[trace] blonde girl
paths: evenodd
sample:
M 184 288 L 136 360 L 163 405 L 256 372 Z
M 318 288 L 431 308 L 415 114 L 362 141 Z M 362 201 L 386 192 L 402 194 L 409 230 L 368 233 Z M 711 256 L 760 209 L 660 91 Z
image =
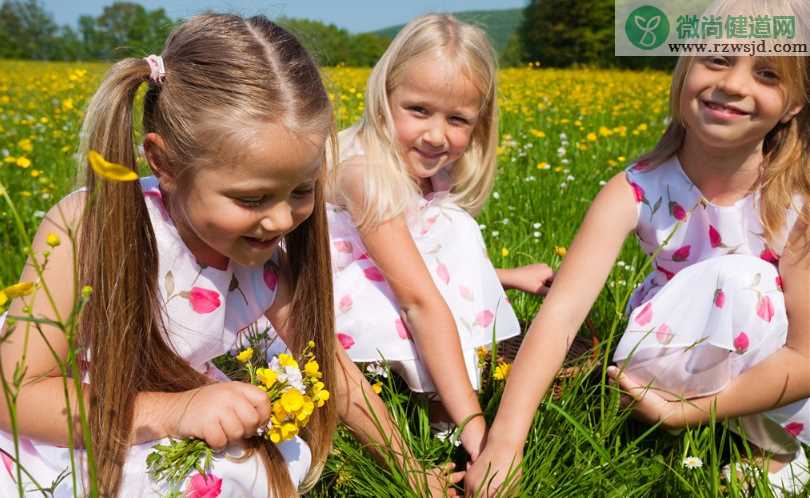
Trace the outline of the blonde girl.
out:
M 474 348 L 520 334 L 520 329 L 497 274 L 489 261 L 474 215 L 481 211 L 495 178 L 497 134 L 496 69 L 492 49 L 483 31 L 447 15 L 428 15 L 413 20 L 401 30 L 370 74 L 364 116 L 356 125 L 340 134 L 341 161 L 332 169 L 328 211 L 333 256 L 337 337 L 354 362 L 389 361 L 415 392 L 438 393 L 451 422 L 469 421 L 460 438 L 473 459 L 478 453 L 486 430 L 475 392 L 479 381 Z M 500 272 L 505 286 L 541 292 L 552 272 L 542 264 Z
M 807 459 L 800 443 L 810 443 L 810 255 L 808 248 L 810 180 L 810 71 L 807 57 L 734 57 L 718 54 L 680 59 L 673 74 L 670 98 L 672 120 L 657 147 L 609 181 L 593 202 L 516 359 L 484 451 L 466 475 L 466 493 L 485 488 L 483 476 L 496 474 L 486 491 L 494 492 L 510 466 L 520 461 L 525 438 L 538 405 L 563 359 L 567 348 L 597 296 L 627 236 L 634 231 L 644 251 L 653 257 L 653 270 L 630 298 L 628 326 L 618 345 L 608 376 L 635 397 L 635 413 L 644 420 L 671 428 L 707 423 L 713 414 L 751 442 L 764 461 L 746 464 L 764 466 L 772 489 L 778 495 L 800 492 L 808 480 Z M 746 2 L 720 2 L 726 12 L 775 13 L 765 8 L 745 10 Z
M 133 126 L 134 98 L 142 84 L 148 83 L 143 109 L 144 151 L 152 176 L 131 183 L 103 182 L 87 167 L 85 187 L 62 200 L 44 219 L 33 242 L 33 255 L 51 251 L 44 275 L 55 309 L 41 288 L 26 302 L 15 300 L 9 314 L 21 315 L 27 303 L 36 318 L 66 317 L 75 305 L 74 286 L 90 285 L 93 291 L 78 325 L 84 392 L 100 491 L 103 496 L 162 496 L 168 491 L 145 474 L 145 459 L 153 444 L 167 437 L 198 437 L 219 450 L 208 476 L 191 475 L 181 490 L 189 496 L 295 496 L 316 481 L 329 450 L 338 415 L 361 435 L 376 433 L 366 410 L 366 398 L 391 427 L 382 404 L 341 349 L 336 350 L 328 237 L 323 200 L 327 138 L 333 129 L 331 107 L 316 66 L 295 37 L 265 18 L 209 14 L 187 20 L 170 35 L 161 56 L 121 60 L 110 69 L 88 107 L 82 133 L 81 155 L 91 150 L 136 172 L 136 146 Z M 33 481 L 63 497 L 88 489 L 87 475 L 58 477 L 69 468 L 67 404 L 78 405 L 72 383 L 67 401 L 53 352 L 64 360 L 68 352 L 63 331 L 43 323 L 41 335 L 19 323 L 2 329 L 10 335 L 1 346 L 3 373 L 10 383 L 16 363 L 24 358 L 27 366 L 17 404 L 19 462 L 24 467 L 22 489 L 38 497 Z M 264 392 L 249 384 L 225 381 L 210 360 L 234 348 L 245 328 L 268 327 L 281 346 L 297 353 L 311 340 L 326 383 L 337 398 L 316 411 L 303 435 L 281 444 L 247 448 L 245 440 L 267 424 L 271 411 Z M 1 433 L 0 446 L 5 469 L 0 469 L 0 495 L 17 495 L 15 446 L 8 432 Z M 78 228 L 78 282 L 74 282 L 70 243 L 48 248 L 48 234 L 64 234 L 67 227 Z M 0 428 L 10 431 L 9 409 L 0 409 Z M 37 280 L 32 264 L 23 269 L 22 281 Z M 81 449 L 79 466 L 88 464 Z

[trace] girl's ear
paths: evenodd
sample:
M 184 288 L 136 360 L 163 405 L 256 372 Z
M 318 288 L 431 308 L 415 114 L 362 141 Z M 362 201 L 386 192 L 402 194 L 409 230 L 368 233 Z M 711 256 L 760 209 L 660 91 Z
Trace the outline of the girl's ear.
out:
M 154 175 L 158 180 L 162 188 L 170 193 L 175 189 L 176 179 L 172 172 L 167 160 L 166 147 L 165 143 L 161 136 L 153 132 L 145 134 L 143 146 L 145 156 L 151 170 Z
M 800 112 L 801 112 L 805 104 L 799 104 L 788 109 L 780 120 L 781 123 L 787 123 Z

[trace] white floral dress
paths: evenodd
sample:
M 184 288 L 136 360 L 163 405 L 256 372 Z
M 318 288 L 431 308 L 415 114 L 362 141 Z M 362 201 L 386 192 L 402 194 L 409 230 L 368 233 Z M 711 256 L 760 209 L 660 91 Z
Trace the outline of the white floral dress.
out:
M 211 363 L 212 359 L 229 351 L 237 345 L 241 331 L 252 325 L 275 335 L 264 314 L 275 298 L 277 282 L 276 265 L 271 261 L 263 268 L 250 268 L 231 263 L 226 270 L 200 266 L 179 236 L 163 205 L 157 181 L 152 176 L 140 180 L 159 250 L 159 286 L 165 306 L 165 316 L 169 339 L 176 352 L 195 369 L 219 380 L 227 380 Z M 188 497 L 254 497 L 267 496 L 267 478 L 263 464 L 256 455 L 238 462 L 234 459 L 242 454 L 242 447 L 232 446 L 215 456 L 210 477 L 205 479 L 195 472 L 181 488 Z M 50 487 L 60 473 L 70 470 L 68 449 L 21 437 L 19 457 L 24 469 L 43 487 Z M 166 495 L 166 486 L 151 481 L 146 474 L 146 457 L 157 440 L 130 447 L 118 496 L 125 497 L 157 497 Z M 296 437 L 278 445 L 294 483 L 300 484 L 309 469 L 311 458 L 309 447 L 303 439 Z M 0 497 L 18 496 L 13 440 L 10 435 L 0 430 L 0 456 L 3 466 L 0 470 Z M 68 475 L 55 489 L 54 497 L 73 497 L 71 479 Z M 23 488 L 28 491 L 25 496 L 42 496 L 23 472 Z M 278 337 L 269 354 L 276 354 L 287 348 Z M 79 461 L 83 461 L 84 451 L 75 451 Z
M 455 320 L 469 377 L 473 387 L 477 389 L 480 383 L 475 348 L 515 336 L 520 333 L 519 323 L 490 261 L 476 221 L 448 198 L 449 178 L 441 172 L 431 179 L 435 192 L 415 200 L 415 204 L 406 215 L 407 226 L 436 286 L 447 304 Z M 406 381 L 412 390 L 419 392 L 435 392 L 435 387 L 422 361 L 409 331 L 400 316 L 400 308 L 392 291 L 374 261 L 370 258 L 348 211 L 336 205 L 326 204 L 331 243 L 337 338 L 354 362 L 387 361 Z M 341 156 L 362 155 L 362 148 L 354 141 L 346 145 L 341 142 Z
M 627 178 L 634 191 L 638 207 L 637 237 L 644 251 L 653 258 L 654 270 L 635 291 L 629 303 L 629 323 L 615 353 L 614 360 L 624 364 L 627 373 L 637 381 L 652 382 L 658 393 L 670 399 L 699 397 L 719 392 L 735 377 L 777 350 L 785 343 L 788 325 L 782 288 L 777 266 L 787 234 L 797 219 L 800 200 L 788 213 L 781 243 L 770 246 L 765 241 L 759 216 L 758 193 L 752 193 L 730 206 L 719 206 L 709 203 L 684 172 L 677 158 L 673 158 L 653 169 L 645 163 L 638 163 L 626 170 Z M 810 400 L 804 399 L 764 413 L 766 417 L 780 426 L 788 437 L 810 444 Z

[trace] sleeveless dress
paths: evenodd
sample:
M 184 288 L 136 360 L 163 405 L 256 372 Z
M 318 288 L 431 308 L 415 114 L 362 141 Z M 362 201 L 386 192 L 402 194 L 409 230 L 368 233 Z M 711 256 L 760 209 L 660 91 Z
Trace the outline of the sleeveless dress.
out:
M 719 206 L 709 203 L 685 173 L 676 156 L 652 169 L 645 163 L 637 163 L 626 170 L 627 179 L 634 191 L 638 209 L 637 237 L 644 251 L 653 258 L 653 271 L 634 292 L 628 305 L 629 324 L 616 349 L 614 360 L 624 365 L 626 374 L 643 383 L 652 383 L 657 393 L 671 400 L 711 395 L 724 389 L 732 379 L 782 347 L 786 341 L 788 324 L 780 277 L 777 266 L 787 235 L 798 217 L 802 199 L 795 198 L 778 243 L 768 246 L 759 217 L 759 193 L 752 193 L 730 206 Z M 804 399 L 751 417 L 766 417 L 768 423 L 776 426 L 778 438 L 796 441 L 810 443 L 810 400 Z
M 251 326 L 264 330 L 269 329 L 269 336 L 275 336 L 270 323 L 263 315 L 275 299 L 277 280 L 272 261 L 263 268 L 244 267 L 232 262 L 226 270 L 200 266 L 180 237 L 164 206 L 156 178 L 146 177 L 141 182 L 159 252 L 159 286 L 164 305 L 164 315 L 169 340 L 175 351 L 195 369 L 218 380 L 228 380 L 211 362 L 213 358 L 231 351 L 240 341 L 240 332 Z M 181 488 L 185 496 L 234 498 L 267 496 L 267 477 L 263 463 L 255 454 L 244 460 L 235 461 L 244 451 L 239 445 L 233 445 L 215 455 L 208 480 L 193 471 Z M 69 450 L 21 436 L 19 458 L 23 466 L 23 488 L 27 491 L 25 496 L 42 496 L 26 476 L 25 471 L 31 474 L 42 487 L 50 487 L 62 472 L 70 472 Z M 120 497 L 161 497 L 168 493 L 167 487 L 148 479 L 146 468 L 146 458 L 154 444 L 169 442 L 165 439 L 131 446 L 129 450 L 119 490 Z M 311 460 L 310 449 L 304 440 L 297 437 L 277 445 L 285 459 L 293 484 L 300 484 L 308 471 Z M 0 470 L 0 495 L 4 497 L 18 496 L 13 440 L 10 434 L 0 431 L 0 457 L 4 466 Z M 70 475 L 54 489 L 54 497 L 73 497 Z M 267 354 L 274 355 L 287 349 L 278 336 Z M 75 450 L 77 464 L 84 461 L 84 451 Z
M 449 176 L 443 171 L 431 178 L 434 192 L 416 199 L 406 214 L 406 224 L 437 288 L 449 307 L 455 321 L 469 378 L 474 388 L 478 389 L 480 382 L 475 349 L 520 334 L 520 325 L 489 259 L 477 222 L 465 211 L 449 199 Z M 410 333 L 400 316 L 400 308 L 392 291 L 378 268 L 368 254 L 349 212 L 341 207 L 327 203 L 327 213 L 331 243 L 337 338 L 354 362 L 386 361 L 416 392 L 435 392 L 434 384 L 421 360 Z M 362 147 L 355 138 L 348 141 L 341 140 L 341 159 L 363 154 Z

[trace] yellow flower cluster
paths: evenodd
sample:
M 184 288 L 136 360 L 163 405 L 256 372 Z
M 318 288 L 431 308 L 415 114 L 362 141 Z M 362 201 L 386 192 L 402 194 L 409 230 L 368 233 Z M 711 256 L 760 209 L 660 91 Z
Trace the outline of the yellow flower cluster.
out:
M 323 406 L 331 395 L 322 381 L 323 374 L 312 350 L 316 344 L 310 340 L 302 355 L 304 366 L 301 370 L 299 363 L 290 353 L 280 353 L 268 366 L 253 368 L 254 351 L 251 346 L 243 350 L 236 356 L 238 361 L 246 365 L 252 383 L 267 393 L 271 406 L 271 417 L 265 437 L 274 443 L 285 441 L 297 435 L 301 429 L 307 425 L 315 409 Z

